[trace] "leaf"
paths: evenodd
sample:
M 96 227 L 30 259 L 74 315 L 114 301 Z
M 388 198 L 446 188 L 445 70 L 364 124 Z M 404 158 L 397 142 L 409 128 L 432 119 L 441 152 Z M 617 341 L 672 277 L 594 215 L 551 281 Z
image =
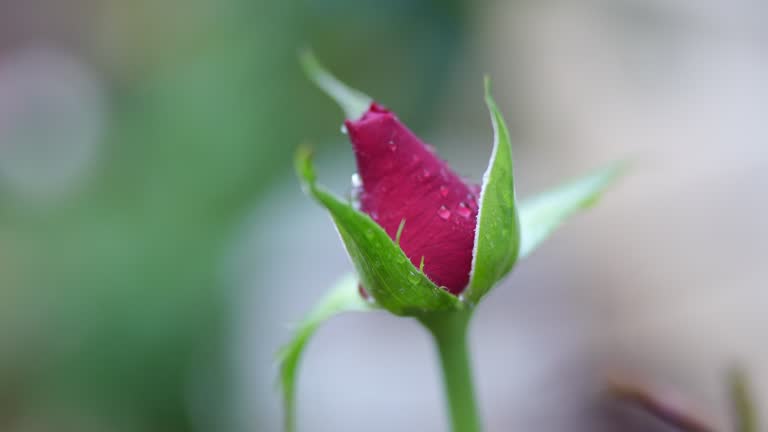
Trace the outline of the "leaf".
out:
M 310 50 L 306 50 L 300 53 L 300 61 L 307 76 L 312 81 L 341 107 L 347 119 L 356 119 L 363 115 L 367 110 L 371 103 L 372 99 L 365 94 L 348 86 L 334 77 L 329 71 L 322 66 Z
M 524 200 L 520 206 L 520 223 L 522 235 L 519 258 L 526 257 L 545 239 L 570 216 L 580 210 L 585 209 L 595 204 L 599 199 L 601 195 L 625 170 L 625 163 L 616 163 L 588 175 L 544 193 L 531 199 Z
M 364 300 L 358 291 L 358 284 L 355 275 L 349 274 L 340 279 L 334 287 L 313 309 L 299 325 L 291 341 L 278 351 L 278 359 L 280 367 L 280 382 L 283 393 L 285 430 L 289 432 L 295 430 L 295 402 L 296 376 L 301 355 L 309 340 L 320 324 L 338 314 L 350 311 L 366 311 L 375 309 L 374 305 Z
M 380 305 L 396 315 L 419 316 L 425 312 L 460 310 L 463 306 L 459 299 L 432 283 L 425 274 L 413 265 L 398 245 L 393 242 L 384 230 L 367 215 L 356 210 L 348 204 L 315 184 L 316 177 L 311 162 L 311 153 L 306 147 L 300 147 L 295 158 L 296 169 L 306 191 L 329 211 L 360 279 L 367 291 Z
M 485 98 L 491 117 L 494 133 L 494 143 L 489 165 L 483 177 L 483 183 L 479 203 L 478 223 L 476 231 L 472 267 L 469 286 L 464 297 L 471 303 L 476 303 L 506 274 L 511 270 L 517 258 L 520 241 L 520 232 L 514 187 L 512 153 L 509 133 L 503 118 L 490 93 L 490 81 L 486 76 L 485 85 Z

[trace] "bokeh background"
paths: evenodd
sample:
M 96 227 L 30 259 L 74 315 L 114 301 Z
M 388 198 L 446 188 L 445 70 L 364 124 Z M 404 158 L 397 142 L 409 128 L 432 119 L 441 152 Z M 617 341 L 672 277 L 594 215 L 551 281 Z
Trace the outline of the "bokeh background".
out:
M 594 210 L 571 221 L 483 302 L 471 331 L 479 398 L 488 431 L 671 431 L 647 415 L 605 398 L 606 376 L 630 376 L 703 413 L 724 431 L 730 421 L 724 374 L 735 364 L 745 366 L 763 412 L 768 413 L 768 351 L 766 333 L 768 230 L 768 128 L 768 8 L 762 1 L 614 0 L 554 1 L 406 0 L 0 0 L 0 430 L 12 432 L 107 432 L 278 431 L 281 417 L 274 354 L 296 323 L 339 275 L 351 268 L 327 216 L 301 193 L 291 171 L 291 154 L 299 142 L 312 142 L 323 182 L 345 194 L 355 165 L 340 128 L 342 113 L 300 74 L 296 51 L 309 46 L 339 77 L 390 107 L 467 177 L 479 180 L 491 149 L 491 130 L 481 95 L 482 75 L 489 72 L 513 134 L 519 195 L 526 196 L 614 160 L 631 157 L 635 170 Z M 299 421 L 307 431 L 447 430 L 436 360 L 426 333 L 412 321 L 378 314 L 340 316 L 323 327 L 309 346 L 300 375 Z

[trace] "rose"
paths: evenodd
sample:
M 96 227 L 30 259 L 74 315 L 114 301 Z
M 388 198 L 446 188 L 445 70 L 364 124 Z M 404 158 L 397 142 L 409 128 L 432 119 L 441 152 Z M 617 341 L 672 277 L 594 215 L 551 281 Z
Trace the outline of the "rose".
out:
M 357 120 L 346 120 L 345 125 L 354 150 L 358 171 L 360 208 L 387 232 L 391 239 L 396 240 L 413 265 L 420 268 L 432 282 L 454 294 L 459 294 L 466 286 L 469 279 L 478 209 L 477 203 L 479 186 L 468 184 L 451 170 L 446 162 L 438 158 L 434 151 L 409 130 L 393 113 L 376 103 L 371 103 L 369 109 Z
M 569 216 L 593 203 L 622 170 L 622 165 L 611 166 L 522 203 L 515 198 L 510 139 L 503 118 L 491 96 L 489 83 L 486 78 L 486 102 L 490 111 L 494 134 L 493 151 L 480 188 L 465 182 L 390 112 L 363 94 L 344 85 L 323 69 L 309 53 L 302 58 L 309 77 L 338 102 L 346 114 L 345 127 L 352 142 L 358 168 L 357 181 L 359 208 L 342 200 L 318 185 L 308 148 L 302 146 L 296 154 L 295 168 L 306 192 L 329 211 L 357 273 L 344 277 L 302 322 L 291 342 L 280 351 L 281 382 L 284 392 L 286 431 L 294 430 L 295 375 L 301 354 L 312 333 L 324 321 L 341 312 L 385 309 L 397 315 L 414 317 L 432 333 L 440 355 L 453 432 L 477 432 L 481 428 L 474 399 L 466 340 L 468 323 L 479 300 L 510 271 L 518 260 L 531 252 Z M 364 298 L 358 294 L 359 283 L 365 287 Z

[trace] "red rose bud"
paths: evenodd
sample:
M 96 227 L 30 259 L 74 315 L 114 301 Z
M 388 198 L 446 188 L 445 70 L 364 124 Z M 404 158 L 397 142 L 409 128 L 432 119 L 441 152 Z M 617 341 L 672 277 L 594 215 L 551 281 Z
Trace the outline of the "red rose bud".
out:
M 424 143 L 416 136 L 392 113 L 376 103 L 372 103 L 367 111 L 356 121 L 347 120 L 345 124 L 354 149 L 359 175 L 362 185 L 359 197 L 361 210 L 366 213 L 383 228 L 392 239 L 396 240 L 401 221 L 405 221 L 399 240 L 400 247 L 418 269 L 423 264 L 423 271 L 434 283 L 457 295 L 467 286 L 471 267 L 478 210 L 477 201 L 480 187 L 466 183 L 457 175 Z

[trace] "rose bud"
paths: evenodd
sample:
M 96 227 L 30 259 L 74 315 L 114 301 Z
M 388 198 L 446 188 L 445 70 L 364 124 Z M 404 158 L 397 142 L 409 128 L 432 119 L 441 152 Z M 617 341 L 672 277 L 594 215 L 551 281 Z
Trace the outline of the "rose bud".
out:
M 368 96 L 344 84 L 323 68 L 308 51 L 301 56 L 303 67 L 312 81 L 337 102 L 347 118 L 345 125 L 352 143 L 358 170 L 353 182 L 358 192 L 359 208 L 318 184 L 309 146 L 300 146 L 295 155 L 294 166 L 303 190 L 328 211 L 355 271 L 340 280 L 302 321 L 293 338 L 279 353 L 287 430 L 294 429 L 296 373 L 299 360 L 308 340 L 320 324 L 338 314 L 353 311 L 386 310 L 396 315 L 415 318 L 432 333 L 443 361 L 450 407 L 471 415 L 452 415 L 454 430 L 477 430 L 479 422 L 475 413 L 466 348 L 467 325 L 477 304 L 515 265 L 519 259 L 528 255 L 571 215 L 594 204 L 602 193 L 623 170 L 622 165 L 611 166 L 525 201 L 518 203 L 515 193 L 510 135 L 503 118 L 491 95 L 489 79 L 485 80 L 485 99 L 491 118 L 493 142 L 489 163 L 480 187 L 464 182 L 392 113 L 371 100 Z M 454 375 L 451 370 L 465 371 Z
M 367 214 L 396 241 L 415 267 L 420 268 L 433 283 L 458 296 L 467 285 L 471 268 L 478 209 L 477 203 L 479 187 L 467 183 L 457 175 L 422 141 L 401 122 L 393 113 L 374 102 L 358 120 L 346 120 L 345 125 L 354 150 L 361 185 L 359 197 L 360 210 Z

